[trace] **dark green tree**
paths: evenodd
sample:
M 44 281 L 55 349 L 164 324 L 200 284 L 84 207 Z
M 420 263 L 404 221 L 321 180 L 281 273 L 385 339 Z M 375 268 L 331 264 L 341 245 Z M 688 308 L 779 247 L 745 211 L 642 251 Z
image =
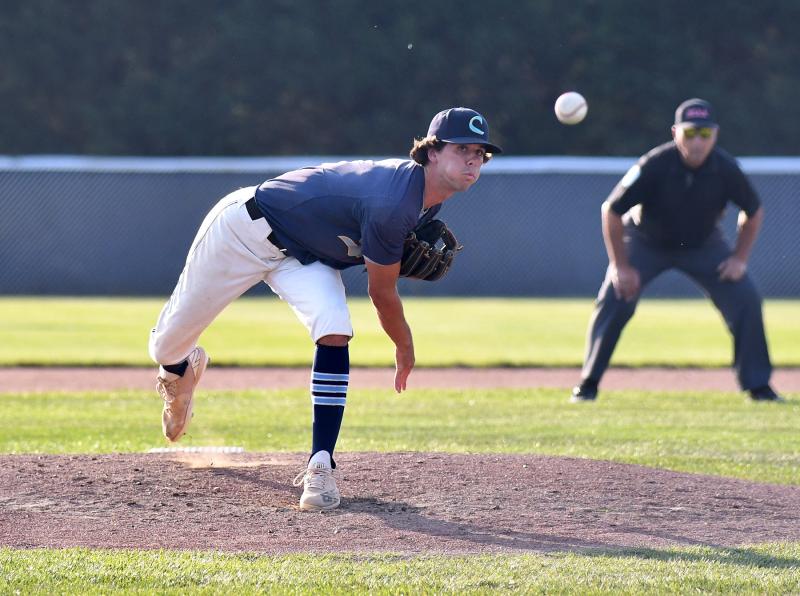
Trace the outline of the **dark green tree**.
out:
M 513 154 L 637 155 L 668 138 L 674 106 L 687 97 L 701 96 L 715 103 L 723 129 L 720 143 L 738 155 L 794 154 L 800 133 L 799 78 L 800 42 L 793 29 L 800 20 L 800 4 L 793 0 L 769 0 L 760 3 L 696 2 L 645 3 L 617 0 L 455 2 L 448 0 L 413 5 L 398 1 L 180 0 L 130 2 L 123 0 L 10 0 L 0 5 L 0 154 L 59 153 L 123 155 L 252 155 L 285 154 L 389 155 L 404 154 L 414 137 L 424 135 L 430 116 L 444 107 L 469 104 L 489 116 L 495 138 Z M 589 99 L 589 116 L 580 126 L 564 127 L 555 120 L 551 107 L 558 94 L 573 88 Z

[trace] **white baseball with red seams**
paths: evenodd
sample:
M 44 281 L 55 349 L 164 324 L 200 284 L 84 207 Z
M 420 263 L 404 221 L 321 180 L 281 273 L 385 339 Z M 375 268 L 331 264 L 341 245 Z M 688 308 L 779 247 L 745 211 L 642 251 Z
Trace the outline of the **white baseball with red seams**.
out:
M 571 125 L 581 122 L 586 116 L 588 109 L 588 105 L 584 97 L 579 93 L 571 91 L 562 94 L 557 99 L 555 103 L 554 109 L 556 116 L 561 123 Z

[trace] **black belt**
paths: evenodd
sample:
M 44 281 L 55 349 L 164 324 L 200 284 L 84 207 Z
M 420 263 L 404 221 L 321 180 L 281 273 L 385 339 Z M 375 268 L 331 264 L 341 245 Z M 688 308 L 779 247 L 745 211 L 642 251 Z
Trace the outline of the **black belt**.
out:
M 266 219 L 265 215 L 261 211 L 258 207 L 254 197 L 248 200 L 245 204 L 247 211 L 253 221 L 263 218 Z M 268 236 L 267 240 L 282 252 L 286 252 L 287 249 L 279 242 L 273 230 Z

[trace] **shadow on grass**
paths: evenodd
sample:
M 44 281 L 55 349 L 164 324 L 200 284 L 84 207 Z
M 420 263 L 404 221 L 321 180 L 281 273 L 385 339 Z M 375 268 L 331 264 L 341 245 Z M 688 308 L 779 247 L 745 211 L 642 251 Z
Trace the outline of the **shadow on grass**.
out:
M 581 551 L 583 556 L 614 558 L 632 558 L 668 562 L 708 562 L 752 568 L 777 569 L 800 569 L 800 558 L 768 555 L 753 547 L 730 547 L 710 545 L 702 545 L 701 550 L 694 552 L 678 551 L 671 548 L 662 549 L 650 548 L 619 549 L 603 548 L 593 548 Z

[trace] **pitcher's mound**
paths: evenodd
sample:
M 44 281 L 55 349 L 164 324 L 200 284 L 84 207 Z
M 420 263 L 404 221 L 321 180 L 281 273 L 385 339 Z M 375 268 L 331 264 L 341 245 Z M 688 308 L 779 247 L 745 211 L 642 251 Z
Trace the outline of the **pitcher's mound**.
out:
M 337 453 L 337 479 L 343 496 L 341 508 L 324 514 L 299 512 L 297 506 L 300 490 L 290 483 L 306 462 L 305 454 L 169 453 L 87 456 L 0 456 L 0 546 L 30 547 L 174 548 L 275 553 L 316 551 L 323 552 L 487 553 L 685 545 L 733 546 L 772 541 L 800 541 L 800 487 L 771 485 L 592 460 L 528 455 L 474 455 L 431 453 Z

